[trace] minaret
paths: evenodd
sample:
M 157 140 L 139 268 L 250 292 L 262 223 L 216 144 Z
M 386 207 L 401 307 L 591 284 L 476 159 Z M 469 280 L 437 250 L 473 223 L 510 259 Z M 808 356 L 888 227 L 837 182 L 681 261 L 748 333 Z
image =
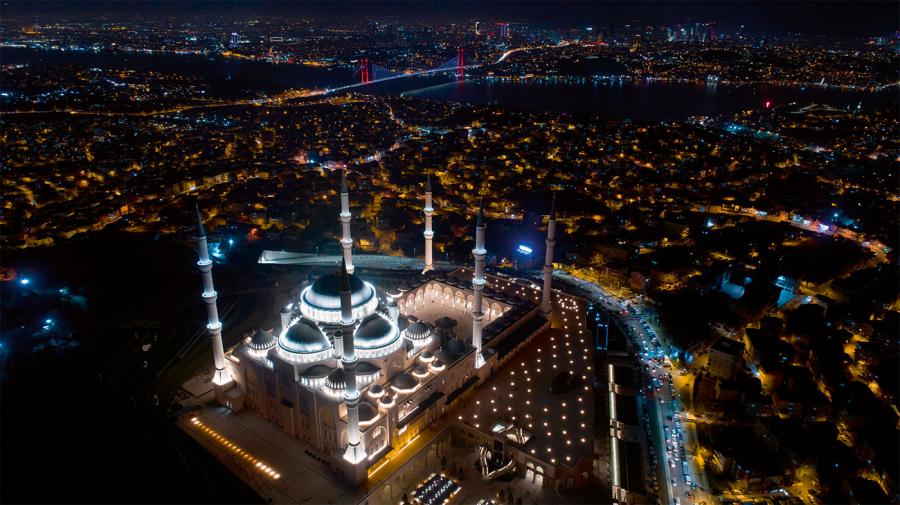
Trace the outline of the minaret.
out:
M 386 303 L 385 303 L 388 315 L 391 320 L 394 324 L 398 324 L 399 316 L 399 308 L 396 303 L 393 296 L 389 295 L 388 294 Z
M 472 314 L 473 319 L 472 336 L 472 344 L 475 348 L 476 354 L 476 368 L 480 368 L 484 363 L 481 353 L 482 349 L 482 323 L 483 317 L 482 304 L 483 292 L 485 284 L 484 273 L 486 251 L 484 243 L 485 241 L 485 231 L 483 211 L 483 199 L 479 208 L 476 225 L 475 240 L 475 248 L 473 252 L 475 263 L 475 270 L 472 283 L 474 292 Z
M 344 454 L 344 458 L 355 465 L 367 456 L 361 440 L 359 425 L 358 405 L 360 400 L 360 394 L 357 388 L 356 373 L 357 359 L 355 355 L 354 336 L 356 321 L 352 315 L 351 294 L 348 269 L 346 263 L 342 261 L 341 272 L 340 297 L 341 303 L 341 335 L 343 342 L 343 352 L 341 358 L 345 381 L 344 398 L 347 408 L 348 438 L 348 445 Z
M 545 263 L 543 269 L 543 284 L 542 297 L 540 309 L 543 314 L 549 316 L 552 311 L 551 296 L 552 298 L 552 279 L 554 252 L 554 247 L 556 240 L 555 191 L 553 194 L 548 224 L 546 243 Z
M 342 224 L 342 235 L 341 244 L 343 248 L 343 260 L 346 264 L 347 273 L 352 274 L 354 270 L 352 259 L 352 249 L 353 241 L 351 237 L 350 227 L 351 215 L 349 208 L 349 194 L 346 179 L 346 171 L 342 169 L 341 176 L 341 194 L 340 192 L 341 207 L 340 220 Z
M 280 317 L 281 327 L 282 332 L 287 331 L 290 325 L 292 317 L 291 305 L 287 305 L 282 308 L 280 313 Z
M 424 210 L 425 218 L 425 229 L 424 233 L 425 241 L 425 265 L 422 273 L 434 270 L 433 263 L 432 243 L 434 234 L 432 228 L 432 215 L 434 211 L 432 204 L 432 191 L 430 178 L 430 174 L 428 174 L 425 185 L 425 206 Z
M 212 274 L 212 262 L 209 257 L 206 235 L 199 207 L 195 204 L 197 227 L 198 255 L 199 259 L 197 263 L 202 274 L 203 282 L 203 290 L 202 297 L 207 306 L 208 320 L 207 328 L 211 339 L 215 369 L 213 377 L 214 384 L 221 385 L 228 383 L 231 379 L 230 375 L 225 368 L 225 359 L 222 338 L 222 325 L 219 320 L 217 308 L 217 293 L 214 288 Z

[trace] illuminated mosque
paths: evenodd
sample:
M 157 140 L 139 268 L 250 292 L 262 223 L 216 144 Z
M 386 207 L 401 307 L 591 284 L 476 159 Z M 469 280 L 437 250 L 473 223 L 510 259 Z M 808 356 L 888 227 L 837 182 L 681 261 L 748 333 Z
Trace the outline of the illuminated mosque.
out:
M 343 257 L 339 268 L 319 278 L 283 307 L 277 331 L 259 331 L 230 349 L 224 350 L 204 227 L 197 209 L 199 266 L 203 276 L 203 297 L 208 309 L 208 330 L 213 345 L 216 400 L 234 411 L 252 410 L 323 455 L 333 471 L 352 484 L 360 484 L 374 465 L 394 448 L 401 447 L 438 418 L 514 354 L 518 347 L 550 326 L 552 262 L 556 223 L 553 209 L 549 220 L 542 298 L 540 304 L 523 293 L 523 287 L 506 279 L 485 275 L 485 227 L 483 205 L 479 208 L 475 230 L 474 269 L 460 268 L 449 273 L 434 272 L 432 249 L 432 195 L 430 177 L 425 184 L 425 266 L 417 284 L 381 293 L 371 283 L 354 274 L 349 196 L 346 180 L 342 174 L 340 196 Z

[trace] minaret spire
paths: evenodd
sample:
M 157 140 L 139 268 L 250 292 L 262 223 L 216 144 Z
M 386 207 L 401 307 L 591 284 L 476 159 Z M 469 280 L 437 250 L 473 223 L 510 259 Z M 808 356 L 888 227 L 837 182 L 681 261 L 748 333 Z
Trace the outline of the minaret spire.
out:
M 425 206 L 424 210 L 425 218 L 425 229 L 424 233 L 425 241 L 425 265 L 422 273 L 434 270 L 433 261 L 433 255 L 432 246 L 434 233 L 432 229 L 432 217 L 434 210 L 432 204 L 432 191 L 430 175 L 428 173 L 425 184 Z
M 215 368 L 213 378 L 213 382 L 219 386 L 227 383 L 232 379 L 225 367 L 224 349 L 222 339 L 222 325 L 219 320 L 217 308 L 217 293 L 214 288 L 212 274 L 212 262 L 209 257 L 206 233 L 202 223 L 202 217 L 198 206 L 195 201 L 195 209 L 197 224 L 198 260 L 197 264 L 202 274 L 203 282 L 203 290 L 202 297 L 207 306 L 208 322 L 207 327 L 211 341 Z
M 472 315 L 473 319 L 472 336 L 472 344 L 475 348 L 476 368 L 479 368 L 484 365 L 484 360 L 482 354 L 482 327 L 483 315 L 482 306 L 483 292 L 485 285 L 484 273 L 486 252 L 484 241 L 485 237 L 484 214 L 484 207 L 483 200 L 481 200 L 476 223 L 475 240 L 475 248 L 473 252 L 475 263 L 475 269 L 473 279 L 473 302 Z
M 344 398 L 347 408 L 348 444 L 344 454 L 345 459 L 354 464 L 358 464 L 367 456 L 360 433 L 358 407 L 360 396 L 357 385 L 356 371 L 357 359 L 355 352 L 354 334 L 356 325 L 356 321 L 352 314 L 351 292 L 347 264 L 342 259 L 340 286 L 341 314 L 341 326 L 340 335 L 343 341 L 343 352 L 341 356 L 341 360 L 345 381 Z
M 541 312 L 549 317 L 552 312 L 552 306 L 551 302 L 552 292 L 552 276 L 553 268 L 554 248 L 556 241 L 556 223 L 555 200 L 556 193 L 553 192 L 548 224 L 546 243 L 545 263 L 543 269 L 543 281 L 542 298 L 540 308 Z
M 341 244 L 343 248 L 343 260 L 346 265 L 347 272 L 352 274 L 354 270 L 352 259 L 352 249 L 353 241 L 351 237 L 350 228 L 351 214 L 349 208 L 349 192 L 347 187 L 345 170 L 341 170 L 341 186 L 340 191 L 341 208 L 340 219 L 342 226 L 342 233 Z

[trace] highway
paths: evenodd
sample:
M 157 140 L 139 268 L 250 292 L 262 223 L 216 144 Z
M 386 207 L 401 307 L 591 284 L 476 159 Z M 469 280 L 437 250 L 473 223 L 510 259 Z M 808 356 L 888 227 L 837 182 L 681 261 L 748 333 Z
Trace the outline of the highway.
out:
M 554 276 L 589 293 L 591 301 L 598 304 L 621 323 L 638 354 L 643 380 L 642 392 L 650 408 L 644 420 L 651 437 L 647 444 L 654 449 L 657 465 L 660 503 L 680 505 L 691 503 L 714 503 L 708 492 L 708 484 L 704 474 L 693 458 L 693 449 L 696 445 L 696 437 L 690 426 L 686 427 L 683 421 L 685 417 L 679 393 L 674 387 L 673 380 L 679 378 L 680 372 L 672 368 L 657 334 L 645 319 L 645 313 L 629 301 L 610 295 L 596 285 L 557 271 Z

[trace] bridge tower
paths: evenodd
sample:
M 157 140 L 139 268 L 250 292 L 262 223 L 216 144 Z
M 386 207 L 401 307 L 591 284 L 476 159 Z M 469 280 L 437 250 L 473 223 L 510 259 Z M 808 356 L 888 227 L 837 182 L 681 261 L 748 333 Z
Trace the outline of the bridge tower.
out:
M 465 68 L 464 59 L 464 52 L 463 48 L 458 48 L 457 57 L 457 70 L 456 75 L 458 79 L 463 79 L 465 73 L 464 66 Z
M 369 62 L 367 58 L 362 58 L 360 61 L 360 73 L 361 83 L 364 84 L 371 82 Z

